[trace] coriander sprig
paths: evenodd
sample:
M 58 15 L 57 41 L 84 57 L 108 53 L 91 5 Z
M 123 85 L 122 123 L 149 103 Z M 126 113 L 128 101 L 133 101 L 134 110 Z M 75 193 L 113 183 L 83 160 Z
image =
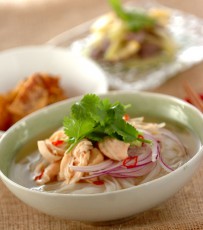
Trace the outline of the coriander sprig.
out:
M 120 0 L 109 0 L 109 3 L 119 18 L 123 20 L 126 23 L 129 30 L 134 31 L 138 31 L 145 28 L 149 28 L 153 27 L 156 23 L 156 20 L 151 17 L 148 15 L 143 13 L 132 11 L 128 11 L 122 7 L 121 2 Z
M 80 102 L 75 103 L 71 108 L 71 112 L 69 116 L 65 117 L 63 122 L 65 134 L 69 137 L 68 142 L 70 145 L 68 149 L 68 153 L 81 139 L 86 138 L 92 141 L 100 141 L 107 136 L 115 138 L 123 141 L 128 143 L 132 143 L 136 140 L 141 141 L 145 141 L 139 139 L 139 132 L 131 125 L 124 120 L 123 117 L 126 112 L 126 108 L 130 105 L 125 106 L 119 102 L 112 103 L 107 99 L 101 99 L 97 95 L 93 94 L 87 94 L 82 98 Z

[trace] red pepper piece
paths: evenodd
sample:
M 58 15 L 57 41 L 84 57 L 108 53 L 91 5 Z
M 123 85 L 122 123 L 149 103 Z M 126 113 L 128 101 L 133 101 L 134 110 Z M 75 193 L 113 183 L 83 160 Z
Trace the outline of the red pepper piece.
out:
M 123 117 L 123 118 L 125 121 L 129 121 L 130 120 L 130 116 L 127 114 L 126 113 Z
M 138 136 L 139 141 L 140 140 L 144 140 L 144 136 L 140 134 Z M 144 142 L 143 141 L 142 146 L 144 146 Z
M 41 179 L 44 173 L 44 170 L 42 170 L 40 174 L 36 176 L 35 176 L 34 180 L 36 181 Z
M 139 156 L 136 156 L 132 157 L 127 157 L 123 162 L 123 166 L 125 166 L 127 168 L 133 168 L 137 165 L 138 157 Z M 133 160 L 134 161 L 133 164 L 128 165 L 129 162 Z
M 64 143 L 64 141 L 62 140 L 58 140 L 56 141 L 52 141 L 52 144 L 57 147 L 58 146 Z
M 144 136 L 140 134 L 138 136 L 139 139 L 144 139 Z

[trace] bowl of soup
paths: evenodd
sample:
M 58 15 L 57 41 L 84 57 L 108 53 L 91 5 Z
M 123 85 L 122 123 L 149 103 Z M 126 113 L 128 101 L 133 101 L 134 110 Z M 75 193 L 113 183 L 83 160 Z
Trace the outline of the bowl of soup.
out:
M 201 112 L 188 103 L 174 97 L 155 93 L 123 91 L 113 91 L 105 94 L 88 94 L 82 97 L 76 97 L 56 103 L 31 114 L 13 125 L 2 137 L 0 141 L 0 175 L 3 182 L 11 192 L 23 202 L 39 211 L 52 216 L 72 220 L 95 222 L 111 221 L 130 217 L 156 206 L 165 201 L 176 193 L 189 181 L 199 165 L 203 156 L 203 135 L 202 131 L 203 119 Z

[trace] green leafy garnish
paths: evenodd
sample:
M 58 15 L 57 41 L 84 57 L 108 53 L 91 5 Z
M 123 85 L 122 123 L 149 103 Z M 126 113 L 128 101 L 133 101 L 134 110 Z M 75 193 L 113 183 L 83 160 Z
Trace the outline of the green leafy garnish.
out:
M 69 116 L 65 117 L 63 122 L 65 134 L 69 137 L 68 140 L 69 145 L 68 152 L 81 140 L 84 138 L 86 138 L 92 141 L 100 141 L 107 136 L 115 138 L 123 141 L 128 143 L 132 143 L 136 141 L 144 141 L 138 138 L 139 133 L 133 126 L 126 122 L 123 118 L 124 114 L 126 114 L 126 109 L 129 105 L 125 106 L 119 102 L 112 103 L 107 99 L 100 99 L 97 95 L 93 94 L 88 94 L 83 97 L 81 101 L 74 104 L 71 108 L 71 112 Z
M 121 2 L 120 0 L 109 0 L 109 3 L 119 18 L 123 20 L 126 23 L 129 30 L 134 31 L 138 31 L 145 28 L 149 28 L 153 27 L 156 23 L 156 20 L 146 14 L 138 12 L 132 11 L 128 11 L 122 7 Z

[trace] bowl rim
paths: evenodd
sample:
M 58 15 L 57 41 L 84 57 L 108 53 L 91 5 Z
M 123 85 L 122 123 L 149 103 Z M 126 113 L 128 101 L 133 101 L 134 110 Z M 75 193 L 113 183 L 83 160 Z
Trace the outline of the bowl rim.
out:
M 157 183 L 164 180 L 167 178 L 172 176 L 185 168 L 189 167 L 190 163 L 202 153 L 203 155 L 203 145 L 201 142 L 201 145 L 197 152 L 185 163 L 178 168 L 171 172 L 165 175 L 147 182 L 134 186 L 127 188 L 114 191 L 100 193 L 90 194 L 70 194 L 56 193 L 45 191 L 39 191 L 28 188 L 17 183 L 12 180 L 7 176 L 0 170 L 0 178 L 4 182 L 11 184 L 19 189 L 29 192 L 39 194 L 44 196 L 63 197 L 79 197 L 81 198 L 106 196 L 114 194 L 126 193 L 132 190 L 139 190 L 143 188 L 152 184 Z M 160 96 L 165 100 L 169 100 L 189 108 L 191 110 L 195 111 L 195 113 L 203 119 L 203 115 L 197 108 L 181 99 L 174 96 L 159 93 L 139 91 L 127 90 L 117 90 L 98 94 L 96 95 L 103 97 L 107 97 L 110 95 L 126 94 L 143 95 L 149 97 L 160 98 Z M 3 140 L 14 130 L 22 123 L 28 121 L 36 116 L 39 116 L 45 110 L 49 109 L 53 110 L 58 107 L 64 106 L 67 102 L 70 103 L 81 99 L 84 96 L 76 96 L 56 103 L 43 108 L 28 115 L 16 123 L 4 133 L 0 139 L 0 145 Z

